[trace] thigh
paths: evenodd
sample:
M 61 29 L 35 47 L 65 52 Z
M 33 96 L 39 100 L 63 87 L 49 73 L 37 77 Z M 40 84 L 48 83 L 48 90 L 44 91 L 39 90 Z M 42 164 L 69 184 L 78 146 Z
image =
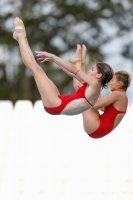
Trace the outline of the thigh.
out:
M 83 119 L 83 123 L 85 131 L 89 134 L 93 132 L 98 128 L 100 124 L 100 120 L 99 115 L 100 117 L 99 111 L 95 109 L 93 107 L 89 109 L 83 113 L 82 112 Z
M 60 94 L 57 88 L 53 82 L 49 79 L 43 69 L 39 66 L 34 70 L 34 71 L 33 75 L 38 89 L 41 96 L 42 101 L 44 106 L 47 107 L 55 107 L 60 105 L 61 101 L 61 100 L 58 96 L 59 94 L 60 96 Z

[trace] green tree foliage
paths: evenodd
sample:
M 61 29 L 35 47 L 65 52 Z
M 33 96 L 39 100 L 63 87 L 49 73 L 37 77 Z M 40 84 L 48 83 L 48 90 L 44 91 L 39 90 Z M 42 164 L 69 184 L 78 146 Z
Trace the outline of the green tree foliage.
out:
M 93 0 L 95 1 L 87 0 L 68 0 L 64 1 L 60 0 L 34 0 L 30 1 L 20 0 L 19 1 L 13 0 L 7 0 L 3 1 L 0 1 L 0 72 L 0 99 L 9 99 L 14 102 L 19 99 L 29 99 L 34 103 L 37 99 L 41 99 L 33 78 L 22 62 L 17 41 L 12 38 L 13 28 L 13 19 L 17 16 L 21 18 L 25 23 L 28 40 L 33 53 L 37 50 L 45 50 L 63 58 L 69 58 L 68 62 L 75 51 L 77 43 L 86 45 L 89 51 L 89 66 L 97 60 L 102 61 L 105 56 L 101 50 L 102 46 L 110 42 L 115 38 L 127 35 L 132 32 L 133 18 L 133 0 L 127 0 L 122 1 L 118 0 Z M 67 75 L 52 63 L 46 63 L 41 65 L 50 79 L 56 84 L 61 93 L 68 93 L 73 91 L 72 82 L 72 78 Z M 133 58 L 133 45 L 130 40 L 127 40 L 124 47 L 120 53 L 125 57 L 131 59 Z

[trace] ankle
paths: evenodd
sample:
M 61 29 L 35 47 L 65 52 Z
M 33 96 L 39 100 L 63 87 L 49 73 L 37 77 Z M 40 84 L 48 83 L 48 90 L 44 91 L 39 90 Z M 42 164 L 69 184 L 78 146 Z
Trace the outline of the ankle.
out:
M 22 40 L 26 40 L 27 38 L 24 36 L 25 35 L 20 32 L 18 32 L 17 35 L 17 39 L 18 41 Z

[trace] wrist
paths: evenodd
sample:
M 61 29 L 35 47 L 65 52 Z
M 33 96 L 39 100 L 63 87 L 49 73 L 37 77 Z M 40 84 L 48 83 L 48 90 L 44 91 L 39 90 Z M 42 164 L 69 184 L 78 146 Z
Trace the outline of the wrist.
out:
M 56 62 L 57 60 L 57 55 L 56 57 L 53 53 L 51 56 L 53 62 Z
M 77 74 L 80 70 L 77 70 L 75 74 L 76 76 Z

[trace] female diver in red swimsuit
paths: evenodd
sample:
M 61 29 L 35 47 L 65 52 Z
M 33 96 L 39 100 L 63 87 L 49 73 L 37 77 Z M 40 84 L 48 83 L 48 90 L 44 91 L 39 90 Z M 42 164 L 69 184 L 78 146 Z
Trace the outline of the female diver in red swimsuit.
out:
M 97 101 L 93 107 L 86 111 L 82 113 L 83 119 L 84 129 L 90 137 L 95 138 L 100 138 L 108 134 L 119 125 L 125 114 L 127 109 L 128 99 L 126 95 L 126 91 L 130 84 L 132 77 L 127 71 L 123 70 L 116 72 L 110 82 L 110 88 L 112 92 L 110 94 L 103 98 Z M 72 59 L 73 63 L 76 63 L 80 58 L 82 64 L 81 65 L 79 69 L 83 71 L 85 71 L 87 49 L 86 48 L 84 44 L 81 49 L 81 47 L 80 47 Z M 76 79 L 73 79 L 73 84 L 76 91 L 81 85 Z M 98 109 L 105 111 L 101 115 L 99 114 Z
M 106 86 L 106 85 L 112 78 L 114 74 L 112 68 L 108 64 L 104 63 L 96 63 L 93 67 L 88 74 L 85 73 L 81 70 L 77 69 L 81 64 L 81 60 L 77 61 L 75 65 L 65 61 L 58 57 L 52 54 L 45 52 L 36 52 L 38 60 L 42 62 L 49 61 L 53 61 L 63 70 L 69 75 L 73 77 L 79 81 L 83 85 L 77 91 L 72 94 L 61 96 L 57 88 L 54 84 L 46 75 L 44 71 L 37 63 L 28 44 L 26 37 L 26 33 L 24 25 L 21 19 L 15 18 L 14 22 L 15 28 L 13 35 L 14 39 L 18 41 L 22 58 L 24 63 L 30 71 L 34 77 L 39 91 L 41 96 L 44 107 L 47 112 L 54 115 L 64 114 L 65 115 L 74 115 L 79 114 L 87 110 L 93 106 L 97 100 L 100 94 L 101 88 Z M 80 48 L 80 45 L 77 46 Z

